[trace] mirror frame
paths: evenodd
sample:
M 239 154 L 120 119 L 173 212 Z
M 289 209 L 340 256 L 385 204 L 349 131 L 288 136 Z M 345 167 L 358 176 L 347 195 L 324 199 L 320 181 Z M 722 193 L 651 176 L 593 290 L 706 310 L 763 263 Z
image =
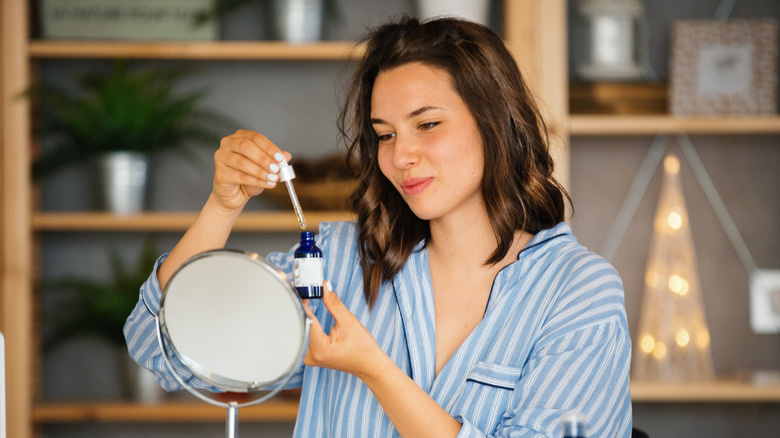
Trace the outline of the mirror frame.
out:
M 276 395 L 291 380 L 292 376 L 304 357 L 308 344 L 311 321 L 304 312 L 303 305 L 292 284 L 284 273 L 278 270 L 256 253 L 232 249 L 219 249 L 202 252 L 190 258 L 175 271 L 164 288 L 158 313 L 155 317 L 158 343 L 162 351 L 165 362 L 169 370 L 176 380 L 193 395 L 211 404 L 229 408 L 241 407 L 260 403 Z M 174 283 L 177 274 L 199 260 L 216 255 L 225 255 L 239 259 L 249 260 L 272 275 L 274 279 L 280 283 L 291 296 L 302 325 L 302 337 L 297 358 L 289 369 L 279 378 L 266 382 L 246 382 L 215 374 L 178 351 L 171 341 L 165 319 L 165 303 L 170 285 Z M 219 393 L 197 388 L 186 382 L 176 370 L 171 356 L 171 352 L 177 357 L 182 365 L 196 377 L 215 388 L 227 392 Z M 230 392 L 238 393 L 232 397 L 242 401 L 224 399 L 231 398 Z M 255 395 L 247 398 L 247 393 Z

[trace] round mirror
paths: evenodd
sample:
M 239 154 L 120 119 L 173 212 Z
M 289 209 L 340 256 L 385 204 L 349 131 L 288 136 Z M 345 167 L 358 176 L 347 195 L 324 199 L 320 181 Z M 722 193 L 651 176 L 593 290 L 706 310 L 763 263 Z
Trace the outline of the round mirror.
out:
M 308 339 L 309 321 L 305 315 L 301 301 L 287 277 L 256 254 L 232 250 L 214 250 L 197 255 L 186 262 L 172 275 L 165 287 L 157 320 L 159 342 L 168 367 L 179 382 L 192 393 L 207 402 L 232 409 L 261 402 L 276 394 L 292 376 L 303 356 Z M 199 390 L 186 383 L 172 364 L 171 355 L 175 355 L 191 373 L 210 385 L 226 392 L 219 394 Z M 235 422 L 236 413 L 228 411 L 228 431 L 231 420 Z

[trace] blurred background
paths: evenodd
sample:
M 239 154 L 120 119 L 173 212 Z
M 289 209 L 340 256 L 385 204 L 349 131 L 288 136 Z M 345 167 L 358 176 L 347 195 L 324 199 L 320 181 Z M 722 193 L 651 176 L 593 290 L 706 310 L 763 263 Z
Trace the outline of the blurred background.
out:
M 760 128 L 739 128 L 725 133 L 717 121 L 695 127 L 687 137 L 675 137 L 674 116 L 695 118 L 698 114 L 674 114 L 669 102 L 673 83 L 683 83 L 685 73 L 672 73 L 673 25 L 680 20 L 713 20 L 724 2 L 713 0 L 658 0 L 639 2 L 641 13 L 618 4 L 620 19 L 631 21 L 629 62 L 639 68 L 639 73 L 607 71 L 585 74 L 577 67 L 594 60 L 594 40 L 584 41 L 595 29 L 580 26 L 594 15 L 615 16 L 599 8 L 614 2 L 567 1 L 564 25 L 549 25 L 565 46 L 566 83 L 551 95 L 563 97 L 563 113 L 556 113 L 557 102 L 549 102 L 557 143 L 568 145 L 561 167 L 574 204 L 569 222 L 581 243 L 610 259 L 623 278 L 629 327 L 635 341 L 645 288 L 645 272 L 663 173 L 661 165 L 645 167 L 658 133 L 669 135 L 665 152 L 681 156 L 680 177 L 691 229 L 716 381 L 739 382 L 736 392 L 721 391 L 714 383 L 705 383 L 701 395 L 686 396 L 685 391 L 648 392 L 646 384 L 634 392 L 634 424 L 655 437 L 697 437 L 774 436 L 780 428 L 780 334 L 773 330 L 757 332 L 751 324 L 750 274 L 684 154 L 680 142 L 690 141 L 757 269 L 780 270 L 780 124 L 777 117 L 777 31 L 767 50 L 775 56 L 767 82 L 774 83 L 771 113 L 706 114 L 719 120 L 768 121 Z M 185 226 L 58 226 L 59 216 L 49 215 L 49 224 L 34 228 L 33 392 L 35 434 L 47 438 L 86 437 L 203 437 L 220 435 L 225 426 L 219 414 L 195 421 L 182 414 L 147 415 L 162 405 L 194 400 L 187 393 L 155 394 L 139 401 L 138 390 L 126 389 L 126 351 L 111 329 L 78 326 L 70 316 L 85 322 L 83 289 L 88 285 L 117 292 L 124 274 L 132 282 L 149 272 L 149 257 L 169 250 L 182 234 Z M 259 131 L 294 156 L 292 164 L 306 170 L 300 184 L 334 172 L 317 162 L 343 150 L 336 127 L 340 92 L 350 64 L 343 54 L 318 57 L 317 52 L 330 50 L 326 43 L 356 40 L 366 29 L 400 14 L 419 14 L 420 6 L 414 0 L 324 0 L 321 30 L 312 36 L 283 37 L 279 32 L 279 20 L 263 1 L 253 1 L 208 18 L 197 36 L 162 35 L 171 51 L 186 51 L 186 37 L 202 41 L 257 42 L 280 41 L 282 51 L 313 45 L 314 51 L 297 59 L 258 59 L 250 54 L 233 58 L 130 56 L 127 71 L 166 71 L 183 67 L 187 71 L 170 84 L 172 94 L 198 93 L 198 108 L 218 113 L 219 123 L 209 127 L 218 138 L 240 127 Z M 199 210 L 210 192 L 215 143 L 204 133 L 205 145 L 188 147 L 197 140 L 185 139 L 185 150 L 159 150 L 148 163 L 147 197 L 140 213 L 191 213 Z M 44 222 L 49 214 L 105 211 L 105 205 L 95 197 L 94 166 L 83 159 L 35 179 L 33 208 Z M 77 95 L 86 74 L 109 75 L 116 71 L 115 58 L 123 58 L 118 45 L 104 50 L 117 56 L 87 56 L 88 43 L 79 55 L 31 55 L 31 83 Z M 94 44 L 112 39 L 110 26 L 107 35 L 73 35 L 67 25 L 77 20 L 53 0 L 28 2 L 29 39 L 42 42 L 77 41 Z M 294 222 L 285 221 L 282 230 L 247 227 L 234 233 L 227 246 L 261 253 L 288 249 L 299 241 Z M 295 394 L 280 396 L 287 413 L 241 417 L 241 433 L 248 436 L 285 437 L 293 433 Z M 48 128 L 44 103 L 48 88 L 31 93 L 34 152 L 40 156 L 57 149 L 63 134 Z M 507 35 L 527 17 L 506 17 L 506 11 L 522 3 L 534 7 L 543 0 L 495 0 L 488 2 L 486 22 L 501 35 Z M 780 3 L 775 0 L 733 1 L 727 19 L 780 19 Z M 263 195 L 249 204 L 249 213 L 285 211 L 286 204 Z M 139 406 L 125 417 L 69 408 L 100 405 Z M 656 117 L 662 121 L 624 125 L 618 116 Z M 642 168 L 646 179 L 640 190 L 631 191 Z M 144 35 L 129 35 L 120 41 L 144 41 Z M 7 14 L 15 0 L 3 0 L 3 11 Z M 344 210 L 336 199 L 325 210 Z M 109 302 L 120 313 L 131 310 Z M 283 38 L 315 38 L 308 42 Z

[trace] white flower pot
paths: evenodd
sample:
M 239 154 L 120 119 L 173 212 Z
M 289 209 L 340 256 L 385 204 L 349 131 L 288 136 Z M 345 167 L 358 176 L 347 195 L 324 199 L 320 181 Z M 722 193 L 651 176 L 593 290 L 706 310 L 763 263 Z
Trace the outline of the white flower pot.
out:
M 137 364 L 126 354 L 125 363 L 125 379 L 126 393 L 129 399 L 141 403 L 153 404 L 162 402 L 166 396 L 166 392 L 158 383 L 153 373 Z
M 292 44 L 298 44 L 319 41 L 322 35 L 322 31 L 324 7 L 324 0 L 275 0 L 273 4 L 274 10 L 274 20 L 278 38 Z
M 112 152 L 98 157 L 96 173 L 98 177 L 97 184 L 99 203 L 104 210 L 120 215 L 136 214 L 145 210 L 147 189 L 149 174 L 149 158 L 146 154 L 131 152 Z
M 420 19 L 426 19 L 441 16 L 454 16 L 464 18 L 478 23 L 487 25 L 488 23 L 490 8 L 490 0 L 418 0 L 417 5 L 418 15 Z

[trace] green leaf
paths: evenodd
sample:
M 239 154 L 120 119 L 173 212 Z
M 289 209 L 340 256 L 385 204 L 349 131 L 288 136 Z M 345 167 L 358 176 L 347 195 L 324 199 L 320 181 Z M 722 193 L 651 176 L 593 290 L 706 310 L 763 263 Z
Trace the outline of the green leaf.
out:
M 36 98 L 40 101 L 36 107 L 40 115 L 40 133 L 56 145 L 42 151 L 33 164 L 33 176 L 37 179 L 43 178 L 65 167 L 103 153 L 115 151 L 130 151 L 151 154 L 163 151 L 187 151 L 194 145 L 211 145 L 216 148 L 221 137 L 236 129 L 237 123 L 213 110 L 202 107 L 201 103 L 206 94 L 205 89 L 179 93 L 175 89 L 180 80 L 191 73 L 191 69 L 180 67 L 161 69 L 148 68 L 132 71 L 124 60 L 115 62 L 109 72 L 87 72 L 78 79 L 79 92 L 72 92 L 42 84 L 31 88 L 25 95 Z
M 108 254 L 111 270 L 111 279 L 107 281 L 99 281 L 89 278 L 67 276 L 47 281 L 39 285 L 39 289 L 73 293 L 70 299 L 58 307 L 55 315 L 48 315 L 46 319 L 52 322 L 53 330 L 44 341 L 44 345 L 48 348 L 59 342 L 77 335 L 95 334 L 117 345 L 124 345 L 125 341 L 122 329 L 127 318 L 139 300 L 140 287 L 148 277 L 160 253 L 156 248 L 154 239 L 149 238 L 145 242 L 136 264 L 130 268 L 125 264 L 116 249 L 112 249 Z

